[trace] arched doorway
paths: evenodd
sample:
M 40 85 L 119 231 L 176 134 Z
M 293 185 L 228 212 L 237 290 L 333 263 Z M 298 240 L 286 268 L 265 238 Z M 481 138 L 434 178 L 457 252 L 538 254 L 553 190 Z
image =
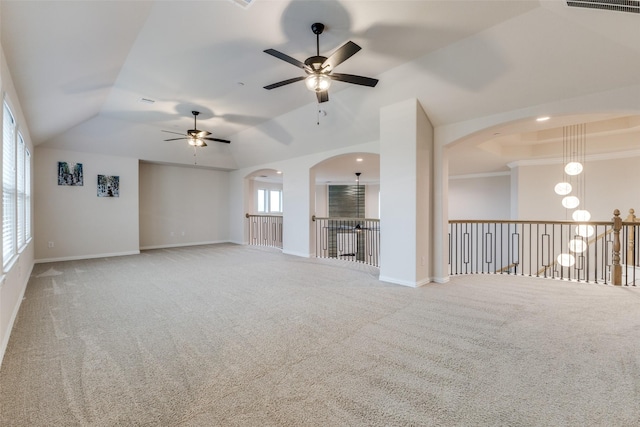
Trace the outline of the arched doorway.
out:
M 314 217 L 312 234 L 316 257 L 340 259 L 361 262 L 377 266 L 379 262 L 379 242 L 380 238 L 379 215 L 380 188 L 379 181 L 379 155 L 374 153 L 362 153 L 358 152 L 340 155 L 326 159 L 312 167 L 310 172 L 315 178 Z
M 244 199 L 246 223 L 245 228 L 245 240 L 251 245 L 268 246 L 282 248 L 283 224 L 283 213 L 284 209 L 283 196 L 283 175 L 281 171 L 273 169 L 261 169 L 248 174 L 245 178 L 245 195 Z

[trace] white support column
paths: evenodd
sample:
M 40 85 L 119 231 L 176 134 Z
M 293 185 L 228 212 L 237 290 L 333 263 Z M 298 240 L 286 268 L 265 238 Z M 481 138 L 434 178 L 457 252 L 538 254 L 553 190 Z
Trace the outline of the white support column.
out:
M 431 281 L 433 258 L 431 254 L 432 248 L 433 166 L 433 127 L 421 106 L 416 99 L 411 99 L 382 108 L 380 121 L 380 157 L 381 229 L 380 280 L 403 285 L 417 287 Z
M 432 281 L 439 283 L 445 283 L 449 281 L 449 243 L 448 232 L 449 234 L 448 213 L 448 150 L 442 144 L 436 141 L 434 147 L 434 160 L 433 164 L 434 176 L 433 230 L 433 243 L 432 247 L 433 255 L 433 266 Z
M 304 257 L 310 257 L 314 255 L 312 238 L 314 224 L 311 219 L 314 211 L 315 183 L 315 177 L 304 162 L 287 166 L 283 183 L 283 253 Z

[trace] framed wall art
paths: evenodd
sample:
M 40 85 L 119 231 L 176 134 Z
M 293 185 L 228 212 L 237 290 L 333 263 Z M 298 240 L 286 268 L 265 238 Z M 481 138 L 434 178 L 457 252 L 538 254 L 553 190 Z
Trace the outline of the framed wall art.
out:
M 97 186 L 97 197 L 119 197 L 119 176 L 102 175 L 98 175 Z
M 69 186 L 83 186 L 83 167 L 82 163 L 62 162 L 58 162 L 58 185 Z

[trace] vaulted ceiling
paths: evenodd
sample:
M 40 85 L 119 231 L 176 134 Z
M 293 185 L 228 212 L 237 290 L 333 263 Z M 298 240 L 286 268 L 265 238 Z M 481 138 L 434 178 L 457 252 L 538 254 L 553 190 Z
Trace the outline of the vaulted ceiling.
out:
M 568 7 L 564 0 L 463 1 L 333 0 L 252 0 L 247 8 L 231 0 L 171 1 L 2 0 L 0 4 L 1 42 L 34 145 L 134 157 L 147 161 L 192 164 L 193 152 L 183 141 L 164 142 L 170 135 L 161 131 L 183 132 L 193 127 L 192 111 L 199 110 L 198 128 L 210 131 L 214 137 L 232 140 L 230 145 L 212 142 L 198 153 L 198 164 L 230 170 L 378 140 L 380 107 L 413 97 L 418 99 L 436 128 L 512 111 L 604 94 L 627 97 L 615 111 L 608 106 L 575 116 L 553 118 L 544 124 L 510 123 L 471 140 L 451 168 L 456 174 L 501 170 L 513 159 L 550 155 L 539 147 L 552 142 L 563 124 L 579 122 L 598 122 L 598 130 L 626 119 L 625 135 L 616 146 L 617 151 L 631 149 L 640 144 L 640 14 Z M 310 28 L 315 21 L 327 26 L 320 38 L 320 54 L 327 55 L 350 39 L 363 49 L 338 67 L 338 72 L 379 78 L 375 89 L 335 81 L 329 91 L 331 101 L 317 105 L 315 95 L 299 82 L 268 91 L 262 86 L 302 75 L 302 70 L 262 52 L 271 47 L 302 61 L 316 53 L 316 39 Z

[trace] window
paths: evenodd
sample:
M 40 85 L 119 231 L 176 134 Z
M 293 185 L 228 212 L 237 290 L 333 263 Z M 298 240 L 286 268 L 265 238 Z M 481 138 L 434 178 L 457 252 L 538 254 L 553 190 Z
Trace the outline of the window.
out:
M 2 138 L 3 150 L 3 216 L 2 231 L 3 263 L 5 267 L 26 244 L 31 236 L 31 192 L 30 188 L 31 160 L 30 154 L 22 136 L 17 130 L 17 123 L 6 102 L 3 102 L 3 134 Z
M 258 192 L 258 204 L 257 208 L 258 212 L 267 212 L 267 206 L 266 201 L 268 197 L 267 192 L 267 190 L 263 189 L 259 189 Z
M 7 264 L 17 251 L 15 235 L 16 219 L 16 176 L 15 165 L 16 161 L 15 156 L 16 151 L 15 136 L 16 124 L 13 116 L 6 103 L 4 103 L 3 120 L 3 225 L 2 235 L 3 243 L 3 265 Z
M 263 213 L 282 213 L 282 190 L 277 190 L 259 189 L 257 194 L 258 198 L 257 208 L 258 212 Z
M 269 203 L 270 208 L 270 212 L 282 212 L 282 199 L 281 194 L 283 193 L 279 190 L 270 190 L 269 195 L 270 202 Z
M 23 139 L 22 135 L 18 132 L 17 165 L 16 163 L 17 179 L 17 244 L 19 251 L 25 246 L 30 236 L 30 154 Z

